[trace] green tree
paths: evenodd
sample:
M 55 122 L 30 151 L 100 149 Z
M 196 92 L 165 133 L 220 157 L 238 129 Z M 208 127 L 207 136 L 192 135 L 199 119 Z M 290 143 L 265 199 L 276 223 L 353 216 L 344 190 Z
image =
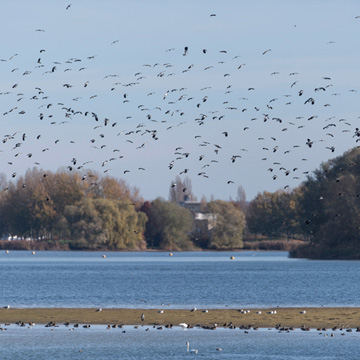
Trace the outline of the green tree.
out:
M 271 238 L 276 237 L 283 237 L 290 238 L 300 231 L 299 222 L 300 215 L 299 202 L 299 191 L 298 189 L 291 192 L 280 190 L 273 193 L 267 192 L 259 193 L 249 204 L 247 215 L 247 224 L 250 232 L 254 234 L 260 234 Z
M 210 214 L 209 222 L 211 230 L 211 236 L 209 246 L 210 247 L 218 249 L 235 248 L 241 248 L 243 244 L 242 242 L 244 229 L 245 229 L 245 217 L 242 211 L 231 203 L 225 201 L 217 200 L 209 203 L 208 202 L 206 211 L 209 216 Z
M 193 244 L 190 240 L 190 233 L 193 228 L 193 218 L 191 212 L 173 202 L 168 202 L 159 198 L 152 202 L 147 214 L 148 218 L 145 235 L 148 243 L 155 247 L 165 250 L 189 250 L 193 248 Z
M 137 250 L 146 248 L 146 243 L 144 239 L 145 226 L 147 219 L 145 213 L 135 211 L 135 207 L 127 201 L 121 201 L 109 199 L 95 199 L 94 202 L 96 208 L 99 213 L 102 220 L 102 227 L 105 234 L 106 240 L 105 239 L 106 246 L 112 249 L 130 249 Z
M 76 205 L 65 206 L 64 215 L 68 222 L 70 227 L 71 238 L 71 242 L 70 244 L 72 248 L 78 248 L 99 249 L 105 246 L 106 238 L 105 231 L 103 231 L 101 218 L 91 198 L 84 198 Z
M 359 234 L 360 214 L 360 170 L 357 165 L 360 161 L 360 148 L 355 148 L 338 157 L 321 164 L 320 168 L 313 172 L 302 185 L 300 190 L 301 224 L 303 231 L 309 234 L 310 242 L 297 252 L 301 256 L 327 258 L 343 257 L 348 258 L 360 258 L 360 238 Z

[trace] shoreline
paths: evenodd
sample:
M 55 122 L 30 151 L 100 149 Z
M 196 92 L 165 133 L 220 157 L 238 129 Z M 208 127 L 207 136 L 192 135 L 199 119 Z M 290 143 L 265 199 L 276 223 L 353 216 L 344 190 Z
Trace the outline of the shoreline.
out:
M 104 309 L 100 310 L 93 308 L 4 308 L 0 309 L 0 325 L 5 323 L 12 324 L 19 322 L 41 324 L 45 325 L 51 323 L 61 325 L 66 323 L 75 324 L 112 325 L 145 325 L 150 326 L 154 325 L 163 326 L 170 324 L 177 327 L 181 322 L 194 326 L 214 327 L 214 322 L 219 327 L 226 327 L 230 324 L 236 327 L 245 326 L 264 328 L 273 328 L 279 324 L 283 327 L 305 328 L 357 328 L 360 324 L 360 307 L 301 307 L 279 308 L 269 308 L 241 309 L 208 309 L 206 313 L 204 308 L 194 311 L 183 309 L 171 309 L 163 310 L 163 314 L 158 312 L 162 309 Z M 141 321 L 141 313 L 145 314 L 145 320 Z

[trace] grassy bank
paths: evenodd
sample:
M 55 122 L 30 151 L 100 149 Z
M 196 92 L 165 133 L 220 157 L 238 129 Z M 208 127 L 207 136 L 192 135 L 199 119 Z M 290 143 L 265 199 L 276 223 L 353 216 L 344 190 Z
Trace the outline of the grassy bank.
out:
M 274 327 L 278 324 L 287 327 L 293 327 L 298 328 L 304 326 L 312 328 L 334 327 L 353 328 L 360 326 L 360 308 L 325 308 L 282 308 L 260 309 L 250 309 L 250 312 L 245 314 L 236 309 L 209 309 L 207 313 L 200 310 L 195 311 L 174 309 L 164 310 L 164 313 L 159 313 L 157 309 L 104 309 L 100 311 L 92 309 L 58 308 L 12 309 L 0 309 L 0 323 L 14 323 L 21 320 L 25 323 L 33 322 L 39 324 L 45 324 L 52 322 L 61 325 L 67 322 L 71 324 L 116 324 L 133 325 L 142 324 L 147 326 L 173 324 L 174 326 L 185 323 L 195 326 L 199 324 L 212 326 L 215 322 L 219 326 L 231 323 L 236 326 L 248 325 L 266 328 Z M 141 321 L 142 312 L 145 316 L 145 321 Z M 272 310 L 276 310 L 276 314 L 269 314 Z M 300 313 L 305 310 L 305 314 Z

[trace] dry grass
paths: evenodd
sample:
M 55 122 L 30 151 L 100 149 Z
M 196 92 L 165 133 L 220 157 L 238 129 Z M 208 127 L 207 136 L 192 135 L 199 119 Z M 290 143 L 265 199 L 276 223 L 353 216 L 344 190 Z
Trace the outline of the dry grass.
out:
M 287 308 L 265 309 L 250 309 L 250 313 L 244 314 L 235 309 L 211 309 L 206 313 L 199 309 L 194 312 L 187 310 L 164 310 L 163 314 L 158 313 L 158 309 L 104 309 L 98 313 L 96 309 L 54 308 L 16 309 L 0 309 L 0 323 L 14 323 L 21 320 L 26 323 L 33 322 L 40 324 L 46 324 L 51 321 L 60 324 L 67 322 L 71 324 L 77 323 L 82 324 L 115 324 L 134 325 L 138 324 L 151 325 L 163 325 L 170 324 L 177 325 L 183 322 L 193 325 L 212 325 L 216 322 L 220 327 L 231 322 L 234 326 L 248 325 L 266 328 L 273 327 L 278 324 L 287 327 L 300 327 L 304 325 L 311 328 L 324 327 L 328 328 L 333 327 L 355 328 L 360 326 L 360 308 Z M 141 323 L 141 313 L 145 313 L 145 321 Z M 272 310 L 276 310 L 277 314 L 268 314 Z M 306 310 L 306 314 L 300 314 L 302 310 Z M 261 314 L 256 314 L 256 311 L 261 311 Z

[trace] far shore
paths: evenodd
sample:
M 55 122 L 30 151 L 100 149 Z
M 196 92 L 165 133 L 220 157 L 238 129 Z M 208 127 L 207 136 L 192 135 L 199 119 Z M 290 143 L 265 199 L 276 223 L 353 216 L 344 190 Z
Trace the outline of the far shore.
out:
M 172 325 L 177 327 L 181 323 L 196 326 L 213 327 L 215 323 L 219 327 L 232 325 L 237 327 L 242 326 L 247 326 L 263 328 L 273 328 L 279 324 L 283 327 L 305 328 L 356 328 L 360 326 L 360 307 L 330 307 L 276 308 L 236 309 L 198 309 L 194 311 L 188 309 L 164 309 L 162 314 L 160 309 L 106 309 L 82 308 L 0 308 L 0 324 L 14 324 L 22 321 L 26 326 L 30 323 L 63 325 L 68 322 L 70 325 L 79 324 L 130 325 L 159 326 Z M 144 314 L 144 321 L 141 320 L 141 314 Z
M 75 248 L 71 248 L 69 241 L 59 241 L 39 240 L 35 241 L 19 240 L 0 240 L 0 251 L 14 251 L 18 250 L 29 251 L 82 251 L 105 252 L 144 252 L 184 252 L 191 251 L 220 252 L 226 252 L 233 251 L 231 252 L 252 251 L 289 251 L 304 243 L 304 241 L 292 239 L 291 240 L 281 239 L 244 239 L 242 248 L 217 249 L 196 247 L 192 249 L 185 250 L 163 249 L 157 248 L 117 249 L 105 248 L 101 249 Z

